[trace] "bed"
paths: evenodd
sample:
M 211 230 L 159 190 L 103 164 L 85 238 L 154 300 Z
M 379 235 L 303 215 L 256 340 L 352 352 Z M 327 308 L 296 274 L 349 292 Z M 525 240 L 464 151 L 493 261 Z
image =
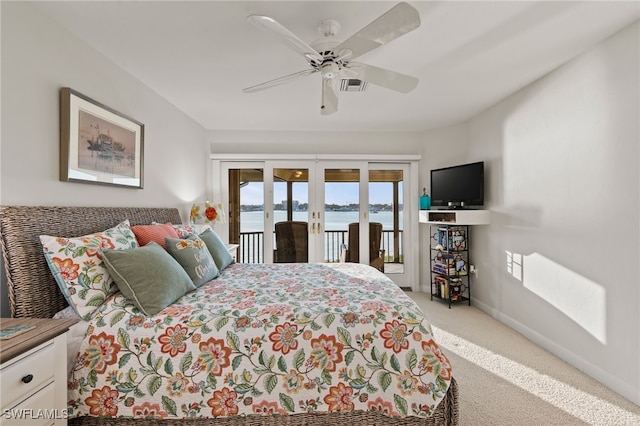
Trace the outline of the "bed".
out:
M 458 423 L 458 395 L 450 364 L 432 337 L 430 326 L 417 306 L 383 274 L 369 266 L 357 264 L 231 264 L 217 278 L 189 292 L 158 314 L 145 316 L 122 294 L 115 293 L 102 302 L 89 322 L 69 379 L 69 402 L 72 425 L 144 425 L 193 424 L 246 425 L 335 425 L 347 422 L 360 425 L 452 425 Z M 74 237 L 101 231 L 128 219 L 131 225 L 182 222 L 177 208 L 59 207 L 5 206 L 0 208 L 1 241 L 12 317 L 49 318 L 68 306 L 45 261 L 39 235 Z M 99 407 L 106 397 L 114 401 L 106 410 Z

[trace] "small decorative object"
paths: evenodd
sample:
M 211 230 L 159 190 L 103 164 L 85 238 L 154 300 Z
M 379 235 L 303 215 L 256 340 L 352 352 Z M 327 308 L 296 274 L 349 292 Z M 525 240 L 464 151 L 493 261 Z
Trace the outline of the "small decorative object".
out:
M 209 201 L 205 201 L 205 203 L 193 203 L 190 214 L 190 224 L 197 225 L 207 224 L 213 227 L 216 222 L 226 223 L 226 219 L 223 203 L 210 203 Z
M 431 200 L 430 196 L 426 193 L 426 188 L 423 188 L 423 195 L 419 197 L 420 203 L 420 210 L 429 210 L 431 206 Z
M 19 324 L 9 326 L 0 328 L 0 340 L 3 340 L 11 338 L 26 332 L 36 327 L 34 326 L 36 325 Z
M 143 188 L 143 155 L 144 125 L 137 121 L 103 105 L 69 88 L 65 87 L 60 89 L 60 180 L 112 185 L 136 188 Z

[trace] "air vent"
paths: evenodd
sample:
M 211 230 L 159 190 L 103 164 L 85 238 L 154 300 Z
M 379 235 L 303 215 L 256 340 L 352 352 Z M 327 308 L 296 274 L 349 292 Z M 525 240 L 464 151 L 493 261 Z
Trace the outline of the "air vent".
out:
M 367 82 L 362 80 L 356 79 L 341 79 L 340 91 L 345 92 L 361 92 L 366 90 L 367 86 Z

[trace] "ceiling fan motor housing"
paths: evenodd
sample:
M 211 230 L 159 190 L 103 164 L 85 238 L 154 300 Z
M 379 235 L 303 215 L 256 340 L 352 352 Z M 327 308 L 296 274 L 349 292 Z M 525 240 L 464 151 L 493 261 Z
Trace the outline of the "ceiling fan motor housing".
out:
M 343 64 L 341 60 L 336 61 L 338 55 L 333 49 L 342 42 L 334 37 L 340 30 L 340 25 L 337 21 L 329 19 L 321 22 L 318 31 L 322 36 L 310 45 L 314 49 L 323 57 L 323 61 L 319 64 L 311 62 L 310 64 L 320 70 L 322 77 L 326 79 L 332 79 L 338 76 Z
M 333 49 L 340 44 L 340 41 L 334 38 L 322 38 L 315 41 L 311 44 L 311 47 L 318 52 L 321 56 L 325 57 L 329 56 L 330 58 L 335 56 Z

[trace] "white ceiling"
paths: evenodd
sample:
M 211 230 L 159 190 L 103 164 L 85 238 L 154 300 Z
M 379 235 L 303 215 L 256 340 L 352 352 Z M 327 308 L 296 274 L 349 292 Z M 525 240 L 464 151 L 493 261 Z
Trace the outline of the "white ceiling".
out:
M 339 93 L 339 112 L 329 116 L 320 116 L 321 78 L 318 73 L 256 93 L 241 93 L 242 88 L 306 69 L 306 59 L 268 33 L 245 20 L 248 14 L 269 15 L 310 45 L 318 36 L 317 27 L 323 19 L 337 19 L 343 27 L 337 39 L 346 39 L 397 3 L 383 1 L 195 1 L 191 2 L 171 1 L 58 1 L 37 3 L 39 8 L 208 129 L 376 131 L 418 131 L 450 125 L 464 121 L 530 83 L 638 19 L 640 15 L 640 3 L 636 1 L 496 2 L 410 1 L 420 14 L 422 23 L 418 29 L 360 57 L 358 61 L 418 77 L 421 82 L 412 93 L 402 94 L 371 85 L 364 93 Z

